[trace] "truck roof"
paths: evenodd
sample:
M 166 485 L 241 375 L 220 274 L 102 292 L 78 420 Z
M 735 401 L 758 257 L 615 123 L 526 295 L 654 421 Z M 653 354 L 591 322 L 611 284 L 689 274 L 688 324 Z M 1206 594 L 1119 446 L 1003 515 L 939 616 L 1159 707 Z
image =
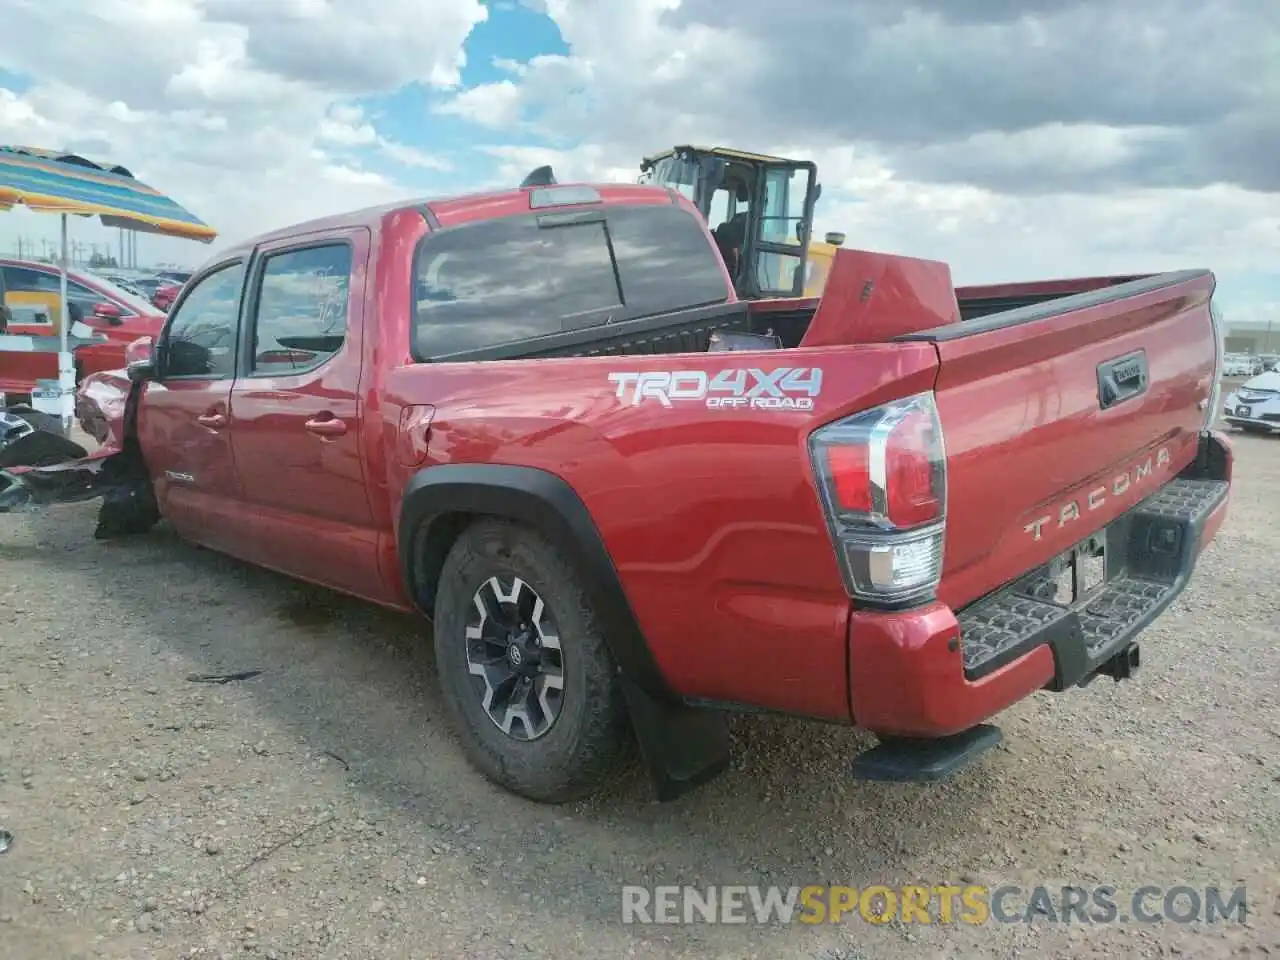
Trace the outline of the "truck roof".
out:
M 518 188 L 470 193 L 453 197 L 406 199 L 305 221 L 249 238 L 223 250 L 219 257 L 245 253 L 262 243 L 322 231 L 363 226 L 378 230 L 387 217 L 407 210 L 428 211 L 440 226 L 452 226 L 471 221 L 492 219 L 531 211 L 534 193 L 548 190 L 552 193 L 586 189 L 593 191 L 599 198 L 586 203 L 619 204 L 681 203 L 683 198 L 666 187 L 634 184 L 600 183 L 558 183 L 550 186 Z M 548 206 L 549 210 L 584 205 L 582 201 Z

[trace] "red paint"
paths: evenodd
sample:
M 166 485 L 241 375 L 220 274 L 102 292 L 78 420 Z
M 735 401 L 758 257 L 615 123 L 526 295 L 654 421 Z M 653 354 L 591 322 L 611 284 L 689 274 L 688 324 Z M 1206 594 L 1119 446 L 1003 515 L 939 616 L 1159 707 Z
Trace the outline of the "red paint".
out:
M 856 343 L 880 343 L 894 337 L 936 328 L 959 321 L 959 311 L 949 268 L 945 263 L 857 250 L 837 249 L 817 311 L 801 345 L 806 348 Z
M 849 622 L 849 668 L 852 709 L 857 724 L 890 735 L 943 736 L 965 730 L 1046 685 L 1054 675 L 1053 655 L 1048 647 L 1042 647 L 973 683 L 964 678 L 959 648 L 951 649 L 960 632 L 953 610 L 937 602 L 908 615 L 855 612 Z
M 892 336 L 958 321 L 957 299 L 945 264 L 840 250 L 802 348 L 767 355 L 768 366 L 821 366 L 824 388 L 810 411 L 713 410 L 697 404 L 620 403 L 607 374 L 684 369 L 717 372 L 763 363 L 760 354 L 719 353 L 424 364 L 411 362 L 409 340 L 414 244 L 430 230 L 423 208 L 399 205 L 332 217 L 274 233 L 222 256 L 276 248 L 299 237 L 350 240 L 355 246 L 346 342 L 336 357 L 312 373 L 145 387 L 139 433 L 163 509 L 182 534 L 251 561 L 398 608 L 410 608 L 395 547 L 402 495 L 416 470 L 445 463 L 496 463 L 542 468 L 565 479 L 584 502 L 602 536 L 655 659 L 671 687 L 685 696 L 750 704 L 902 733 L 947 733 L 966 728 L 1042 687 L 1053 675 L 1052 655 L 1042 647 L 976 683 L 963 677 L 953 610 L 1045 560 L 1088 531 L 1053 528 L 1036 542 L 1023 529 L 1048 506 L 1087 491 L 1157 442 L 1171 453 L 1158 482 L 1190 459 L 1213 373 L 1207 279 L 1095 308 L 949 341 L 886 341 Z M 946 568 L 938 602 L 898 613 L 854 612 L 844 588 L 808 459 L 809 433 L 842 417 L 930 389 L 936 391 L 948 461 Z M 1097 408 L 1095 365 L 1138 347 L 1146 348 L 1153 382 L 1145 397 L 1104 413 Z M 528 193 L 505 191 L 426 204 L 443 227 L 528 210 Z M 671 203 L 667 193 L 634 185 L 599 187 L 603 203 Z M 926 483 L 896 508 L 920 517 L 937 508 Z M 1099 525 L 1131 506 L 1142 493 L 1111 497 L 1089 522 Z M 751 305 L 758 312 L 804 310 L 815 300 L 782 300 Z M 165 474 L 200 471 L 199 493 Z M 207 429 L 196 418 L 211 412 L 227 416 L 226 428 Z M 347 430 L 315 429 L 338 420 Z
M 431 405 L 419 404 L 404 407 L 400 413 L 397 441 L 398 460 L 401 466 L 412 467 L 422 464 L 427 457 L 431 423 L 436 409 Z
M 935 387 L 949 462 L 947 544 L 941 600 L 957 608 L 1058 554 L 1090 531 L 1117 517 L 1192 460 L 1205 414 L 1197 405 L 1208 398 L 1214 374 L 1213 334 L 1206 316 L 1212 281 L 1206 279 L 1124 300 L 1120 316 L 1115 303 L 938 344 L 943 364 Z M 1152 481 L 1109 499 L 1079 523 L 1047 526 L 1038 542 L 1023 529 L 1070 498 L 1084 496 L 1146 452 L 1161 447 L 1170 451 L 1171 463 L 1153 469 Z M 1142 397 L 1105 411 L 1098 409 L 1096 365 L 1140 348 L 1146 351 L 1152 385 Z

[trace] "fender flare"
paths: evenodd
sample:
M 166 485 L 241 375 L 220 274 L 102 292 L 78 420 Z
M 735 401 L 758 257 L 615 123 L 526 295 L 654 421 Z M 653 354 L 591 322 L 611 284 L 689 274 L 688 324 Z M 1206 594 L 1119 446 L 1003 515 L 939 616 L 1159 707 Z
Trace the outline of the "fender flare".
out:
M 440 565 L 460 528 L 444 520 L 456 515 L 485 515 L 513 519 L 535 529 L 562 550 L 578 572 L 603 629 L 603 636 L 624 678 L 653 698 L 676 705 L 682 701 L 671 689 L 656 662 L 623 589 L 621 581 L 601 535 L 583 501 L 565 480 L 545 470 L 522 466 L 487 464 L 444 464 L 423 468 L 409 480 L 401 507 L 398 550 L 404 581 L 415 604 L 430 617 Z

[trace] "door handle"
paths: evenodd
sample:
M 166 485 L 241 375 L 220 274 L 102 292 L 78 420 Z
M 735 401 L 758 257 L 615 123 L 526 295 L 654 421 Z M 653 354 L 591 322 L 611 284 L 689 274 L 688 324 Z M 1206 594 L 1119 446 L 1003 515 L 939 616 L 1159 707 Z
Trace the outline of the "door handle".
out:
M 197 422 L 206 427 L 213 429 L 219 429 L 227 426 L 228 422 L 227 417 L 221 413 L 207 413 L 197 417 Z
M 347 426 L 344 420 L 332 417 L 326 418 L 315 418 L 305 421 L 304 428 L 308 431 L 319 436 L 328 437 L 334 437 L 344 435 L 347 431 Z

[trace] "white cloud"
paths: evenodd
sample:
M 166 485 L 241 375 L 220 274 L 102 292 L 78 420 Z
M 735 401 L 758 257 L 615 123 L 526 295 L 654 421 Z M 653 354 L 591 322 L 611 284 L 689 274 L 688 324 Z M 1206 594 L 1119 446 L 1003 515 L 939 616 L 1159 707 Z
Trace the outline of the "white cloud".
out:
M 365 121 L 361 107 L 347 105 L 335 105 L 321 120 L 316 137 L 323 142 L 349 147 L 370 145 L 378 142 L 379 137 L 372 125 Z
M 461 47 L 475 25 L 487 19 L 487 10 L 481 0 L 433 0 L 426 6 L 419 0 L 381 0 L 377 4 L 356 0 L 203 0 L 201 8 L 209 21 L 242 27 L 247 56 L 261 69 L 320 88 L 352 95 L 379 92 L 418 80 L 441 88 L 457 85 L 465 58 Z
M 8 0 L 0 33 L 0 68 L 29 77 L 34 85 L 20 94 L 0 88 L 0 140 L 81 152 L 95 159 L 121 163 L 219 228 L 221 244 L 294 221 L 434 190 L 429 178 L 451 168 L 447 159 L 385 136 L 351 99 L 366 92 L 388 92 L 413 79 L 446 86 L 457 82 L 464 38 L 487 14 L 479 0 L 434 0 L 430 28 L 424 31 L 420 4 L 403 0 L 370 6 L 327 0 L 273 0 L 269 3 L 224 3 L 214 0 Z M 199 263 L 210 251 L 194 243 L 143 236 L 138 240 L 143 253 Z M 55 234 L 48 218 L 17 212 L 0 216 L 0 238 Z M 85 241 L 114 242 L 114 234 L 91 221 L 76 220 L 72 230 Z M 398 164 L 408 182 L 398 183 L 389 172 Z
M 521 92 L 514 82 L 507 80 L 480 85 L 460 93 L 451 100 L 436 108 L 436 112 L 443 114 L 452 114 L 490 128 L 512 127 L 519 121 L 521 112 Z

